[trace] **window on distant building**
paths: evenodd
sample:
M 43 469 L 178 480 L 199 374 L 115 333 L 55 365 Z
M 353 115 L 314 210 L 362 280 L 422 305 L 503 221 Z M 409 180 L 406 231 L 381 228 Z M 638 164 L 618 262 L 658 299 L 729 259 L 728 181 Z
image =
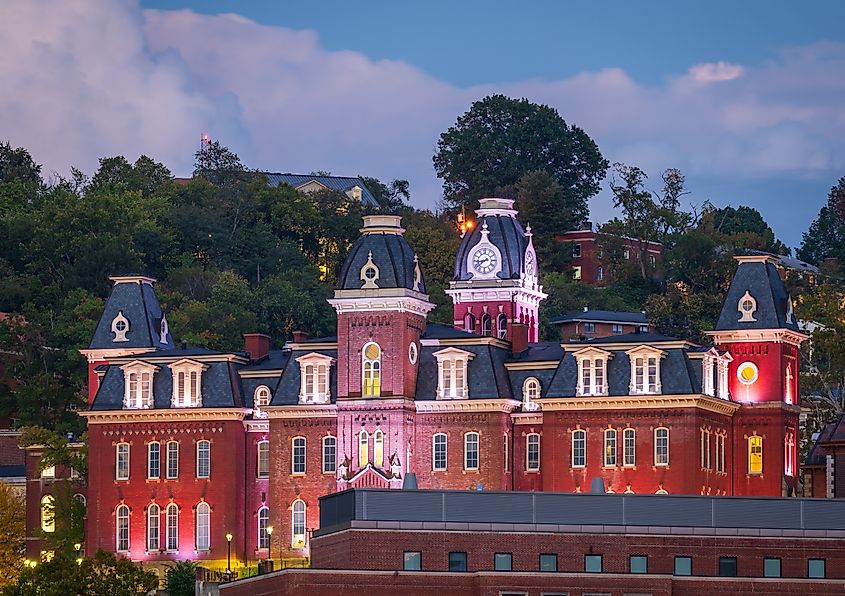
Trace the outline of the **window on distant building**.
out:
M 380 346 L 376 343 L 372 342 L 365 345 L 362 351 L 362 395 L 366 397 L 380 397 L 381 381 L 380 375 L 381 371 L 381 351 Z
M 304 475 L 306 471 L 306 439 L 303 437 L 295 437 L 292 441 L 292 462 L 291 473 L 295 475 Z
M 442 471 L 447 469 L 447 435 L 442 433 L 438 433 L 433 436 L 432 463 L 432 469 L 435 471 Z
M 540 397 L 540 381 L 535 377 L 527 377 L 523 384 L 523 411 L 535 411 L 539 409 L 539 405 L 536 400 Z
M 201 378 L 202 372 L 208 367 L 198 362 L 185 359 L 169 364 L 173 377 L 172 407 L 177 408 L 183 408 L 198 407 L 202 405 L 201 382 Z
M 296 359 L 300 367 L 300 389 L 299 402 L 305 404 L 325 404 L 330 403 L 329 373 L 333 359 L 323 354 L 311 353 Z
M 404 571 L 421 571 L 421 552 L 417 551 L 404 551 L 403 560 L 404 558 L 403 567 Z
M 636 433 L 634 429 L 630 428 L 626 428 L 623 432 L 623 466 L 628 467 L 636 466 Z
M 749 474 L 763 474 L 763 438 L 757 435 L 748 436 L 748 470 Z
M 40 503 L 40 514 L 41 530 L 47 533 L 51 533 L 55 532 L 55 501 L 53 496 L 48 494 L 42 497 Z
M 450 552 L 448 556 L 449 566 L 449 572 L 467 572 L 467 552 Z
M 39 476 L 43 479 L 51 479 L 55 478 L 55 473 L 56 471 L 55 466 L 47 466 L 42 469 Z
M 826 568 L 825 559 L 818 559 L 812 558 L 808 560 L 808 578 L 826 578 Z
M 502 313 L 497 316 L 497 337 L 500 339 L 507 339 L 507 316 Z
M 153 376 L 158 367 L 147 363 L 137 361 L 121 367 L 124 372 L 124 408 L 131 409 L 145 409 L 153 407 L 153 387 L 152 382 Z
M 651 255 L 650 254 L 649 259 L 650 268 L 655 269 L 657 264 L 656 257 L 655 255 Z
M 635 574 L 644 574 L 648 573 L 648 557 L 643 555 L 631 555 L 629 558 L 629 567 L 630 573 Z
M 269 441 L 260 441 L 257 445 L 257 478 L 269 478 L 269 448 L 270 446 Z
M 582 279 L 582 268 L 579 266 L 575 266 L 574 268 L 573 266 L 573 271 L 572 276 L 574 280 L 578 280 Z
M 613 429 L 606 429 L 604 432 L 604 467 L 615 467 L 617 462 L 617 432 Z
M 590 554 L 585 555 L 584 562 L 584 571 L 588 573 L 601 573 L 603 570 L 602 559 L 602 555 Z
M 130 447 L 129 443 L 121 442 L 116 445 L 116 459 L 115 480 L 129 480 L 130 470 Z
M 196 472 L 197 478 L 208 478 L 210 475 L 210 453 L 211 443 L 207 440 L 202 440 L 197 442 L 196 451 L 197 449 L 197 455 Z
M 764 577 L 781 577 L 781 558 L 764 558 Z
M 153 552 L 160 550 L 160 507 L 156 504 L 149 504 L 147 511 L 147 551 Z
M 161 473 L 160 469 L 161 465 L 161 444 L 157 442 L 152 442 L 148 444 L 147 473 L 148 479 L 159 479 Z
M 539 570 L 542 572 L 558 572 L 558 558 L 557 554 L 550 553 L 546 554 L 539 554 Z
M 681 576 L 688 576 L 692 575 L 692 558 L 688 556 L 675 556 L 674 563 L 674 575 Z
M 737 557 L 727 557 L 723 556 L 719 558 L 719 577 L 737 577 Z
M 655 451 L 654 456 L 654 466 L 665 466 L 669 465 L 669 429 L 662 427 L 654 430 Z
M 603 281 L 604 279 L 604 271 L 602 266 L 598 266 L 596 270 L 596 277 L 597 281 Z
M 630 259 L 630 249 L 628 248 L 624 248 L 623 251 L 623 259 L 628 260 Z
M 179 527 L 178 520 L 179 515 L 178 506 L 174 503 L 170 503 L 166 509 L 166 550 L 170 552 L 176 552 L 179 548 L 179 540 L 178 531 Z
M 323 446 L 322 469 L 322 473 L 332 473 L 336 472 L 337 460 L 337 450 L 336 446 L 337 442 L 335 436 L 325 436 L 322 440 Z
M 526 471 L 538 471 L 540 468 L 540 435 L 536 433 L 527 434 L 526 441 Z
M 122 504 L 116 508 L 116 546 L 115 548 L 116 552 L 129 552 L 129 506 Z
M 607 361 L 611 355 L 609 352 L 592 347 L 588 347 L 574 353 L 578 369 L 576 394 L 580 396 L 590 396 L 607 395 L 606 372 Z
M 494 553 L 494 571 L 512 571 L 512 553 Z
M 207 503 L 202 502 L 197 505 L 196 512 L 196 520 L 195 524 L 196 530 L 196 547 L 198 551 L 206 551 L 210 550 L 210 508 Z
M 476 432 L 469 432 L 464 435 L 464 468 L 467 470 L 479 470 L 479 434 Z
M 304 548 L 306 535 L 306 504 L 301 500 L 295 500 L 292 506 L 292 542 L 291 544 L 293 548 Z
M 174 479 L 178 478 L 179 472 L 179 444 L 175 441 L 171 441 L 166 444 L 167 450 L 167 464 L 166 475 L 167 479 Z
M 573 246 L 572 257 L 575 258 L 580 258 L 582 255 L 582 248 L 580 243 L 574 243 Z
M 267 531 L 269 523 L 269 508 L 263 505 L 258 511 L 258 549 L 266 549 L 269 547 L 270 537 Z
M 374 448 L 374 465 L 378 468 L 383 468 L 384 464 L 384 433 L 380 429 L 375 431 L 373 436 Z
M 572 431 L 572 455 L 571 459 L 573 468 L 583 468 L 586 464 L 586 430 L 579 430 Z
M 595 328 L 595 323 L 589 322 L 585 322 L 583 325 L 583 329 L 585 334 L 590 334 L 595 333 L 596 327 Z
M 492 336 L 492 317 L 486 313 L 481 316 L 481 334 L 484 336 Z
M 467 366 L 469 361 L 475 357 L 474 353 L 454 348 L 446 348 L 433 354 L 437 360 L 439 373 L 438 380 L 437 399 L 460 399 L 469 397 L 469 390 L 467 380 Z
M 660 360 L 664 352 L 648 346 L 640 346 L 627 352 L 631 365 L 630 391 L 631 395 L 642 394 L 656 394 L 661 392 Z
M 623 325 L 619 324 L 612 324 L 612 333 L 616 335 L 624 334 L 623 333 Z

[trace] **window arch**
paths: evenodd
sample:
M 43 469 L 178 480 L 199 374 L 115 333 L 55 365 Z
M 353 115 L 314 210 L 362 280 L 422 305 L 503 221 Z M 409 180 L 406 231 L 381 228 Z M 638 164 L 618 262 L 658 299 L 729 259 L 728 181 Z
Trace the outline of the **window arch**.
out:
M 87 501 L 86 496 L 80 493 L 75 493 L 73 497 L 83 508 L 87 508 Z
M 160 507 L 154 503 L 149 505 L 147 512 L 147 551 L 158 551 L 160 548 Z
M 464 330 L 471 333 L 475 333 L 476 320 L 475 316 L 471 312 L 467 312 L 464 318 Z
M 479 433 L 475 432 L 469 432 L 464 435 L 464 468 L 467 470 L 479 470 L 479 448 L 480 442 L 479 437 Z
M 492 319 L 490 315 L 484 312 L 481 319 L 481 334 L 484 336 L 492 336 Z
M 604 467 L 615 467 L 617 462 L 617 432 L 613 429 L 606 429 L 604 432 Z
M 306 526 L 306 504 L 301 500 L 295 500 L 292 506 L 292 546 L 295 548 L 302 548 L 305 546 Z
M 361 429 L 359 436 L 359 441 L 358 464 L 362 468 L 369 464 L 369 434 L 365 429 Z
M 116 552 L 129 552 L 129 506 L 122 504 L 116 508 Z
M 179 547 L 178 528 L 178 516 L 179 518 L 178 506 L 174 503 L 170 503 L 166 509 L 166 547 L 167 551 L 177 551 Z
M 540 406 L 535 402 L 541 396 L 541 386 L 539 380 L 535 377 L 527 377 L 523 384 L 523 409 L 529 411 L 537 410 Z
M 669 429 L 664 427 L 655 428 L 654 435 L 654 466 L 669 466 Z
M 500 313 L 497 318 L 497 337 L 500 339 L 507 339 L 507 317 L 504 313 Z
M 367 397 L 376 397 L 380 396 L 380 376 L 381 368 L 380 366 L 381 352 L 380 346 L 374 342 L 370 342 L 363 347 L 362 354 L 362 394 Z
M 269 460 L 270 448 L 269 441 L 263 440 L 258 442 L 257 447 L 257 478 L 265 478 L 269 477 Z
M 197 478 L 208 478 L 210 475 L 210 453 L 211 443 L 207 440 L 201 440 L 197 442 L 196 452 L 197 450 L 196 474 Z
M 115 480 L 129 480 L 130 470 L 129 464 L 130 452 L 130 444 L 125 442 L 121 442 L 116 445 L 116 455 Z
M 207 502 L 200 502 L 196 509 L 196 520 L 195 524 L 196 530 L 196 547 L 198 551 L 206 551 L 210 549 L 210 508 Z
M 586 466 L 586 431 L 579 429 L 572 432 L 572 450 L 571 459 L 573 468 L 582 468 Z
M 384 464 L 384 434 L 380 429 L 375 431 L 374 436 L 374 467 L 382 468 Z
M 626 428 L 623 432 L 623 465 L 627 467 L 636 466 L 636 431 L 632 428 Z
M 292 474 L 301 475 L 306 473 L 306 441 L 305 437 L 295 437 L 292 441 Z
M 337 441 L 335 436 L 325 436 L 322 440 L 322 473 L 335 473 L 337 466 Z
M 269 548 L 269 535 L 267 531 L 269 520 L 269 508 L 266 506 L 262 506 L 258 511 L 258 549 L 265 549 Z
M 178 478 L 179 472 L 179 443 L 176 441 L 169 441 L 166 445 L 167 456 L 166 475 L 167 479 L 174 479 Z
M 40 511 L 41 527 L 42 531 L 49 533 L 55 532 L 55 501 L 52 495 L 47 494 L 42 497 L 40 502 L 41 506 Z
M 536 433 L 531 433 L 526 436 L 526 471 L 538 471 L 540 468 L 540 435 Z
M 756 434 L 748 437 L 748 470 L 749 474 L 763 474 L 763 437 Z
M 261 385 L 256 388 L 254 394 L 254 408 L 261 408 L 269 405 L 271 398 L 271 393 L 269 388 L 265 385 Z
M 442 471 L 447 469 L 447 435 L 444 433 L 435 433 L 432 438 L 432 469 L 435 471 Z

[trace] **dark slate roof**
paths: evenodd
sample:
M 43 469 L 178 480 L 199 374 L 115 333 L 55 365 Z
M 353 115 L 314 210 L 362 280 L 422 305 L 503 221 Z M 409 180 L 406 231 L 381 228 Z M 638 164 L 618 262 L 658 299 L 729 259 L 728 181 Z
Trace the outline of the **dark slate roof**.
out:
M 121 282 L 114 285 L 89 345 L 89 349 L 130 348 L 148 347 L 152 349 L 168 349 L 174 346 L 173 336 L 168 332 L 167 343 L 160 343 L 160 328 L 163 312 L 154 290 L 150 283 Z M 113 342 L 114 336 L 111 330 L 112 322 L 120 311 L 128 319 L 130 328 L 126 335 L 128 342 Z
M 414 290 L 416 269 L 415 254 L 405 238 L 399 234 L 375 232 L 362 234 L 352 247 L 342 267 L 337 287 L 340 290 L 357 290 L 362 288 L 361 270 L 367 262 L 371 252 L 373 262 L 379 270 L 378 288 L 397 288 Z M 421 275 L 419 288 L 419 292 L 425 293 L 425 280 Z
M 805 460 L 804 465 L 826 465 L 826 455 L 820 444 L 830 441 L 831 437 L 834 433 L 841 420 L 838 422 L 830 422 L 825 425 L 819 434 L 815 442 L 811 448 Z
M 627 343 L 634 345 L 647 344 L 658 342 L 673 341 L 679 341 L 678 338 L 663 335 L 655 333 L 629 333 L 627 334 L 615 335 L 579 341 L 571 341 L 566 343 L 576 345 L 604 344 Z
M 472 271 L 468 266 L 468 258 L 473 249 L 482 240 L 482 227 L 485 222 L 488 227 L 488 240 L 499 249 L 502 256 L 501 270 L 496 276 L 501 279 L 519 279 L 522 271 L 525 252 L 528 245 L 528 240 L 520 223 L 516 218 L 505 215 L 487 215 L 478 218 L 476 225 L 471 231 L 464 234 L 457 252 L 455 264 L 454 279 L 462 281 L 472 280 L 474 276 Z
M 478 335 L 447 325 L 436 323 L 427 323 L 425 332 L 422 337 L 428 339 L 459 339 L 479 337 Z
M 290 350 L 270 350 L 268 357 L 258 362 L 243 367 L 239 370 L 246 371 L 275 370 L 283 369 L 287 364 L 290 357 Z
M 184 358 L 216 354 L 222 353 L 213 349 L 198 347 L 189 347 L 187 348 L 177 348 L 159 351 L 153 351 L 140 354 L 136 356 L 131 357 L 141 359 L 151 357 L 165 357 Z M 246 353 L 236 353 L 237 355 L 246 356 Z
M 284 370 L 275 388 L 271 386 L 272 394 L 271 405 L 294 405 L 299 403 L 299 397 L 301 386 L 300 365 L 295 361 L 303 355 L 315 353 L 322 354 L 337 359 L 337 349 L 318 349 L 314 350 L 298 349 L 290 351 L 289 364 Z M 335 403 L 337 396 L 337 367 L 336 363 L 331 366 L 329 380 L 329 385 L 331 396 L 331 403 Z
M 26 477 L 26 465 L 0 465 L 0 478 Z
M 269 184 L 274 187 L 283 184 L 287 184 L 296 188 L 311 181 L 315 181 L 333 190 L 341 192 L 346 192 L 356 185 L 362 189 L 361 196 L 361 200 L 364 205 L 371 207 L 377 207 L 379 206 L 375 198 L 360 178 L 356 177 L 324 176 L 316 175 L 281 173 L 265 173 Z
M 716 330 L 771 329 L 788 329 L 799 332 L 796 319 L 792 316 L 790 322 L 786 320 L 789 298 L 774 262 L 740 262 L 733 279 L 716 326 Z M 753 315 L 756 321 L 739 323 L 740 314 L 737 306 L 747 290 L 756 300 L 757 308 Z
M 560 361 L 564 354 L 564 350 L 561 346 L 560 342 L 540 342 L 529 344 L 527 349 L 519 354 L 512 355 L 508 358 L 508 362 L 554 361 Z
M 585 321 L 590 322 L 625 323 L 647 325 L 648 321 L 645 314 L 641 312 L 611 311 L 602 310 L 586 310 L 582 311 L 577 311 L 551 319 L 551 324 L 556 325 L 571 322 L 581 322 Z
M 488 345 L 466 345 L 462 346 L 421 346 L 416 397 L 416 401 L 430 401 L 436 399 L 438 380 L 438 369 L 434 352 L 453 347 L 476 355 L 467 365 L 467 378 L 469 389 L 469 399 L 484 399 L 507 398 L 512 396 L 509 377 L 503 364 L 510 355 L 510 350 Z

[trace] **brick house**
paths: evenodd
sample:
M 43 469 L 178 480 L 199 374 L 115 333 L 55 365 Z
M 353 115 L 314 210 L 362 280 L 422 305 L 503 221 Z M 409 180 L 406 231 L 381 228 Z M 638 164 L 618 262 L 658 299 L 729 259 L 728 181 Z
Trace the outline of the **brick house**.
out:
M 591 309 L 584 307 L 583 311 L 578 311 L 550 319 L 550 324 L 559 328 L 561 341 L 580 338 L 585 339 L 590 339 L 634 333 L 651 333 L 653 329 L 644 312 L 611 311 Z
M 613 255 L 613 257 L 623 263 L 629 262 L 638 266 L 641 260 L 645 259 L 644 266 L 651 276 L 657 279 L 662 279 L 663 246 L 661 243 L 605 234 L 593 231 L 592 224 L 588 222 L 586 229 L 566 232 L 555 236 L 557 242 L 572 243 L 572 258 L 570 263 L 573 279 L 589 285 L 600 287 L 607 285 L 611 278 L 610 255 L 606 254 L 604 243 L 620 254 Z

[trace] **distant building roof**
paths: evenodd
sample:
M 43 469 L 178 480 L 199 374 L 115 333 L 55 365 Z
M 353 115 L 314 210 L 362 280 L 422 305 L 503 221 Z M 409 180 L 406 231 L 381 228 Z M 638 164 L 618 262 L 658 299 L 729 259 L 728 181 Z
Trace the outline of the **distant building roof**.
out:
M 304 174 L 282 173 L 273 173 L 267 172 L 266 174 L 269 184 L 274 187 L 284 183 L 298 189 L 310 182 L 315 182 L 331 190 L 347 193 L 357 186 L 361 189 L 361 200 L 364 205 L 371 207 L 379 207 L 375 198 L 359 177 L 348 177 Z
M 562 316 L 556 317 L 551 320 L 551 324 L 555 325 L 559 325 L 571 322 L 592 322 L 615 323 L 623 323 L 643 325 L 647 325 L 648 321 L 645 313 L 639 312 L 616 311 L 600 310 L 586 310 L 573 312 Z
M 746 254 L 763 255 L 767 255 L 773 257 L 776 261 L 776 266 L 787 269 L 802 272 L 806 272 L 818 275 L 819 270 L 816 266 L 796 258 L 784 255 L 780 255 L 763 251 L 753 250 L 746 250 Z

